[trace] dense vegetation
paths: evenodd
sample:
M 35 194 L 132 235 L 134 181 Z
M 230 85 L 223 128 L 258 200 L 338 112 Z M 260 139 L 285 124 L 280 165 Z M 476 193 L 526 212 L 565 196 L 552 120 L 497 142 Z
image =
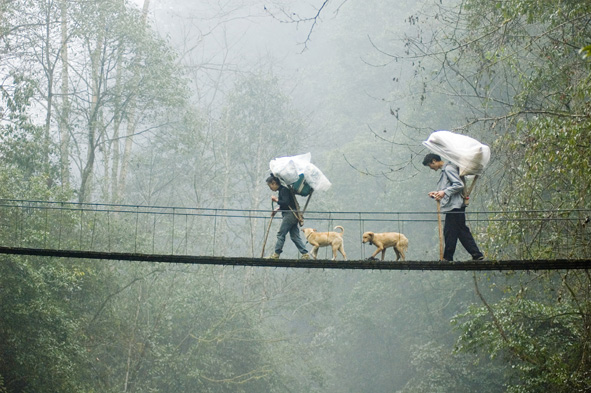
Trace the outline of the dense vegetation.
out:
M 124 1 L 0 1 L 0 199 L 6 200 L 70 201 L 254 209 L 268 209 L 270 195 L 264 183 L 269 158 L 310 150 L 334 185 L 328 193 L 314 198 L 315 209 L 331 211 L 417 211 L 433 209 L 425 195 L 436 179 L 421 166 L 421 142 L 435 129 L 451 129 L 474 136 L 493 147 L 493 163 L 479 184 L 472 208 L 495 212 L 495 220 L 475 232 L 489 258 L 589 258 L 591 251 L 588 190 L 591 186 L 591 102 L 591 3 L 543 0 L 401 2 L 319 1 L 309 18 L 296 2 L 261 6 L 262 15 L 241 15 L 239 6 L 218 9 L 208 3 L 211 19 L 193 1 L 160 1 L 158 8 L 177 12 L 151 14 Z M 86 261 L 4 255 L 0 257 L 0 392 L 475 392 L 566 392 L 591 391 L 591 277 L 588 271 L 473 273 L 288 271 Z M 282 64 L 272 56 L 247 57 L 251 47 L 233 57 L 238 48 L 223 25 L 251 17 L 293 29 L 311 25 L 303 36 L 305 65 Z M 243 254 L 257 255 L 257 228 L 220 221 L 216 234 L 222 256 L 234 239 L 251 239 Z M 409 225 L 404 230 L 411 239 L 410 260 L 433 256 L 437 235 L 429 226 Z M 0 221 L 0 242 L 17 237 L 40 242 L 46 218 L 13 232 L 19 217 L 3 212 Z M 67 232 L 81 223 L 73 213 L 65 213 L 53 230 Z M 194 229 L 206 245 L 213 235 L 205 223 Z M 109 229 L 125 243 L 132 224 Z M 525 211 L 544 211 L 545 220 L 531 220 Z M 207 46 L 209 36 L 222 43 L 218 53 Z M 266 34 L 270 46 L 276 37 Z

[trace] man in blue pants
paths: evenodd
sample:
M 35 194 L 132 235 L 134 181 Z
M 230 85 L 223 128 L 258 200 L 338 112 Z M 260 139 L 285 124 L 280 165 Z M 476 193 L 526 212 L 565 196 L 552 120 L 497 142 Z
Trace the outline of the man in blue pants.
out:
M 462 245 L 471 256 L 473 260 L 483 260 L 484 256 L 477 246 L 469 228 L 466 224 L 465 211 L 466 206 L 462 194 L 464 187 L 459 175 L 459 168 L 455 165 L 451 163 L 445 163 L 438 154 L 430 153 L 425 156 L 422 164 L 433 170 L 442 170 L 437 186 L 437 191 L 431 191 L 428 195 L 435 200 L 440 201 L 441 211 L 445 213 L 444 234 L 445 244 L 443 258 L 446 261 L 452 261 L 456 248 L 458 238 Z
M 277 234 L 277 239 L 275 247 L 275 252 L 267 258 L 278 259 L 283 250 L 283 248 L 287 234 L 289 233 L 291 239 L 301 254 L 301 259 L 310 259 L 309 254 L 300 236 L 299 221 L 296 215 L 297 209 L 294 197 L 289 189 L 282 185 L 279 179 L 275 176 L 271 176 L 266 179 L 267 184 L 272 191 L 278 191 L 278 196 L 273 195 L 271 199 L 279 205 L 272 213 L 273 217 L 278 211 L 282 211 L 282 220 L 280 228 Z

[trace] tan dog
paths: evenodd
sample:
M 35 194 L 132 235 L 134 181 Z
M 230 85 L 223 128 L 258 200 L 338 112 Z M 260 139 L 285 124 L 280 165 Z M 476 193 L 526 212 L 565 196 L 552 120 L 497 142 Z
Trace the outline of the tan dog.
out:
M 381 251 L 381 258 L 382 262 L 384 259 L 386 248 L 393 247 L 397 257 L 397 261 L 400 259 L 405 260 L 405 254 L 408 248 L 408 239 L 403 234 L 394 232 L 381 233 L 365 232 L 362 236 L 362 243 L 369 243 L 376 246 L 377 249 L 369 259 L 376 259 L 375 256 Z
M 317 232 L 316 229 L 310 228 L 304 228 L 300 229 L 304 232 L 307 241 L 313 246 L 311 253 L 314 259 L 317 259 L 317 255 L 319 247 L 332 246 L 333 257 L 332 260 L 336 260 L 338 250 L 342 254 L 344 259 L 347 260 L 346 254 L 344 250 L 343 241 L 344 228 L 341 226 L 335 226 L 334 229 L 340 229 L 342 232 Z

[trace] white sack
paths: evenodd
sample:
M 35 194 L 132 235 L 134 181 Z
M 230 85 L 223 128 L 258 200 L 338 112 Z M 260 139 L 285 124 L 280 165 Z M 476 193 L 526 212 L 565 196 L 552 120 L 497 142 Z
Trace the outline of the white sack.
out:
M 269 165 L 272 173 L 280 178 L 290 185 L 299 180 L 299 175 L 303 174 L 306 182 L 315 190 L 320 191 L 324 191 L 331 187 L 331 183 L 325 176 L 315 165 L 310 162 L 311 158 L 311 153 L 307 153 L 302 155 L 274 158 L 276 159 L 271 160 Z
M 448 131 L 435 131 L 429 136 L 428 140 L 423 142 L 423 145 L 430 149 L 434 153 L 439 155 L 444 159 L 449 161 L 455 164 L 459 167 L 461 176 L 470 175 L 480 175 L 484 170 L 490 159 L 490 150 L 489 146 L 485 145 L 474 139 L 465 135 L 458 134 Z

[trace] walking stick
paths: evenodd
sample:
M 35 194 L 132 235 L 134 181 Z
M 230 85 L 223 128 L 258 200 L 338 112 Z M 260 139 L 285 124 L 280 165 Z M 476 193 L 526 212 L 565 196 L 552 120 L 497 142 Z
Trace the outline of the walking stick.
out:
M 273 200 L 272 203 L 272 210 L 271 217 L 268 224 L 265 236 L 261 254 L 261 258 L 265 257 L 264 256 L 264 253 L 265 247 L 268 237 L 271 225 L 275 214 L 274 213 L 274 209 Z
M 440 261 L 443 260 L 443 256 L 444 252 L 443 243 L 442 222 L 441 215 L 440 200 L 436 200 L 437 204 L 438 224 L 439 235 L 440 255 Z

